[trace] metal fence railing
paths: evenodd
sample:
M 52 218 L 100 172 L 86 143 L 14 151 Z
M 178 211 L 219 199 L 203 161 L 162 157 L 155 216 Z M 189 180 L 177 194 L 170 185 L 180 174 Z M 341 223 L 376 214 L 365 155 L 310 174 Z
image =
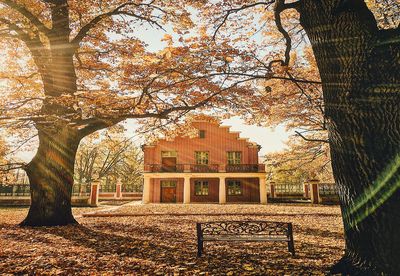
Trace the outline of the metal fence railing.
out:
M 293 194 L 302 194 L 304 193 L 304 189 L 303 184 L 284 183 L 278 183 L 274 185 L 275 189 L 275 193 L 278 195 Z
M 89 184 L 74 184 L 73 187 L 72 192 L 72 196 L 90 196 L 91 189 L 91 185 Z
M 337 186 L 335 183 L 319 183 L 318 185 L 319 195 L 322 196 L 336 196 L 339 194 Z
M 0 184 L 0 196 L 30 196 L 30 188 L 29 184 Z M 72 190 L 72 196 L 89 196 L 91 191 L 91 184 L 74 184 Z M 122 192 L 142 192 L 142 187 L 137 185 L 122 185 Z M 116 184 L 110 184 L 108 185 L 101 185 L 100 192 L 112 193 L 116 193 Z
M 30 196 L 30 189 L 29 185 L 25 184 L 0 184 L 0 196 L 13 196 L 17 197 L 21 196 Z

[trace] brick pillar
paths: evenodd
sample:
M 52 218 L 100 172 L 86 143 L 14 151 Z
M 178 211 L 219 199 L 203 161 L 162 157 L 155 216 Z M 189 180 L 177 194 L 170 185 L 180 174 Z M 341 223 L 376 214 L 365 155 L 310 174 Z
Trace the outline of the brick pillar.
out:
M 186 204 L 190 203 L 190 176 L 185 176 L 184 179 L 184 188 L 183 190 L 184 194 L 184 198 L 183 203 Z
M 266 181 L 265 176 L 259 178 L 259 185 L 260 199 L 260 203 L 263 204 L 267 204 L 267 196 Z
M 91 189 L 89 201 L 89 205 L 92 206 L 97 206 L 98 204 L 99 197 L 100 183 L 98 180 L 91 182 Z
M 314 204 L 318 204 L 320 200 L 319 195 L 319 191 L 318 187 L 319 181 L 318 179 L 311 179 L 313 180 L 309 180 L 309 182 L 311 189 L 311 203 Z
M 221 204 L 225 204 L 226 202 L 226 190 L 225 177 L 219 177 L 219 203 Z
M 150 177 L 146 176 L 144 177 L 143 194 L 142 202 L 145 204 L 151 203 L 150 202 Z
M 303 188 L 304 186 L 304 198 L 308 198 L 306 199 L 310 198 L 310 187 L 309 189 L 310 185 L 308 183 L 304 183 Z
M 122 197 L 122 184 L 121 179 L 119 179 L 117 180 L 116 189 L 116 197 L 117 199 L 121 199 Z
M 270 189 L 271 193 L 270 196 L 271 198 L 275 198 L 276 196 L 275 183 L 274 181 L 270 181 Z

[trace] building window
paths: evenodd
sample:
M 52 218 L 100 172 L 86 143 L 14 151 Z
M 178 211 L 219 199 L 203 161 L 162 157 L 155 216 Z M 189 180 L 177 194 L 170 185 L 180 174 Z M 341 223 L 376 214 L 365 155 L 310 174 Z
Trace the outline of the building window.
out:
M 195 154 L 196 164 L 201 165 L 207 165 L 209 160 L 209 152 L 200 151 L 196 151 Z
M 243 191 L 242 190 L 242 186 L 240 181 L 236 180 L 229 180 L 228 183 L 228 195 L 242 195 Z
M 177 157 L 177 152 L 175 151 L 163 151 L 161 152 L 161 156 L 162 158 L 166 157 L 164 158 L 173 157 Z
M 195 195 L 198 196 L 205 196 L 209 195 L 209 185 L 208 181 L 195 181 Z
M 205 130 L 199 130 L 199 138 L 203 138 L 201 139 L 205 138 Z
M 172 180 L 162 180 L 161 183 L 161 187 L 164 188 L 175 188 L 176 186 L 176 181 Z
M 230 165 L 241 164 L 241 157 L 242 153 L 240 152 L 234 151 L 230 151 L 232 152 L 227 152 L 227 163 Z

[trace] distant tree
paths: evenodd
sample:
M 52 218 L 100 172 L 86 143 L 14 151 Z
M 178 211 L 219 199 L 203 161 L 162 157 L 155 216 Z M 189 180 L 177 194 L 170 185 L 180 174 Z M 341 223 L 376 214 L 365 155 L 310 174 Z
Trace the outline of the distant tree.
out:
M 98 141 L 88 138 L 82 141 L 78 150 L 75 165 L 75 184 L 79 186 L 83 184 L 91 184 L 93 180 L 106 179 L 115 183 L 120 179 L 125 186 L 135 187 L 135 189 L 139 189 L 142 184 L 143 159 L 141 150 L 129 139 L 122 137 L 113 137 L 106 135 L 107 136 L 100 141 Z

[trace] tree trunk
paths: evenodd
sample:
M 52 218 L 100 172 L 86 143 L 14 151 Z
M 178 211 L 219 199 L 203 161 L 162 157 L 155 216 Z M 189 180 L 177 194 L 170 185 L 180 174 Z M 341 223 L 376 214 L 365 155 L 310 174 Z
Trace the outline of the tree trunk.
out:
M 59 226 L 77 223 L 72 214 L 71 205 L 72 187 L 74 182 L 73 178 L 75 157 L 80 140 L 75 131 L 65 127 L 54 129 L 39 129 L 39 147 L 35 156 L 27 166 L 26 171 L 29 178 L 31 191 L 31 205 L 27 216 L 20 226 Z
M 390 39 L 390 32 L 378 30 L 373 16 L 362 0 L 346 1 L 327 1 L 303 0 L 299 9 L 302 25 L 306 31 L 312 44 L 323 84 L 326 117 L 328 122 L 333 170 L 336 182 L 339 188 L 342 212 L 345 230 L 346 251 L 344 257 L 332 268 L 332 272 L 355 275 L 396 275 L 400 270 L 400 128 L 400 44 Z

